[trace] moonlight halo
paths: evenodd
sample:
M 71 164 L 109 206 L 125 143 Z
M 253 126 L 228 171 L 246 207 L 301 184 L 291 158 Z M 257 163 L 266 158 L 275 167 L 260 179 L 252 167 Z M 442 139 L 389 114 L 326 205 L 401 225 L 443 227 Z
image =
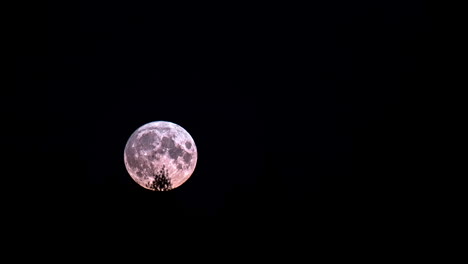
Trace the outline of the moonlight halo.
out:
M 190 134 L 182 127 L 174 123 L 166 121 L 155 121 L 146 124 L 140 127 L 131 135 L 126 144 L 124 152 L 124 160 L 127 171 L 134 181 L 144 188 L 155 191 L 167 191 L 178 187 L 184 183 L 192 174 L 196 166 L 198 155 L 196 146 L 194 141 Z

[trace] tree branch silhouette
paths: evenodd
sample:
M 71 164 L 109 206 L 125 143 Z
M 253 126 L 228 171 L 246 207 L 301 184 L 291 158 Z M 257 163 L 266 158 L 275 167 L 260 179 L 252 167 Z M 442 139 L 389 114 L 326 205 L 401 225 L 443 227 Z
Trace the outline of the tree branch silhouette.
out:
M 172 185 L 168 176 L 168 171 L 164 164 L 161 169 L 152 176 L 154 176 L 154 180 L 151 185 L 151 188 L 160 191 L 166 191 L 172 189 Z

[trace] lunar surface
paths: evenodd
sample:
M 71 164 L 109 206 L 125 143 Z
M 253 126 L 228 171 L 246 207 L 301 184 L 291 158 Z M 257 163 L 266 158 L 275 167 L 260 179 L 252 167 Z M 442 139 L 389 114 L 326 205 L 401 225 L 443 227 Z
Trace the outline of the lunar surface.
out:
M 192 174 L 196 166 L 198 156 L 196 146 L 190 134 L 182 127 L 174 123 L 163 121 L 156 121 L 144 125 L 139 128 L 130 136 L 125 147 L 124 154 L 124 160 L 126 168 L 128 172 L 134 181 L 144 188 L 155 191 L 167 191 L 178 187 L 184 183 Z

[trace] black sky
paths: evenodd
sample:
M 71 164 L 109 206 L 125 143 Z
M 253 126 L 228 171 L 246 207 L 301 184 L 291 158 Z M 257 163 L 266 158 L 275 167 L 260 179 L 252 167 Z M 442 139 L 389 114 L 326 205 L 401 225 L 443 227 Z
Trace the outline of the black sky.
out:
M 4 107 L 8 116 L 29 129 L 10 133 L 27 141 L 3 143 L 18 156 L 24 157 L 24 147 L 34 149 L 34 160 L 29 167 L 18 158 L 14 168 L 27 171 L 23 187 L 16 185 L 5 187 L 32 203 L 44 200 L 44 208 L 104 217 L 108 214 L 157 220 L 162 216 L 205 216 L 226 219 L 289 219 L 315 219 L 323 216 L 314 213 L 326 209 L 330 214 L 361 213 L 371 214 L 399 199 L 397 189 L 404 188 L 408 153 L 404 150 L 410 140 L 404 133 L 410 122 L 406 115 L 405 91 L 420 84 L 425 75 L 421 69 L 426 62 L 424 40 L 430 28 L 424 4 L 419 1 L 368 1 L 356 3 L 352 1 L 325 1 L 302 7 L 264 6 L 190 6 L 170 7 L 121 1 L 61 3 L 32 7 L 24 12 L 29 19 L 18 22 L 18 40 L 16 58 L 16 88 L 6 94 L 6 101 L 11 97 L 19 98 L 23 106 Z M 123 150 L 127 139 L 140 125 L 157 120 L 171 121 L 184 127 L 194 138 L 199 152 L 198 166 L 191 178 L 182 186 L 168 193 L 152 193 L 138 186 L 127 174 L 123 160 Z M 63 200 L 70 205 L 63 209 Z

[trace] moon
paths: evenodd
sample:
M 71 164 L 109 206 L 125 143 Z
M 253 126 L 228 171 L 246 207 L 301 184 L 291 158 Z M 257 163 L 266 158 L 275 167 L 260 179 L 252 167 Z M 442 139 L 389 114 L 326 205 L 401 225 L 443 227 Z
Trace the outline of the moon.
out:
M 149 190 L 156 191 L 167 191 L 178 187 L 188 180 L 194 171 L 197 163 L 198 155 L 197 149 L 194 141 L 190 134 L 183 128 L 175 123 L 164 121 L 154 121 L 146 124 L 140 127 L 131 135 L 126 144 L 124 152 L 124 160 L 127 171 L 133 180 L 141 186 Z

